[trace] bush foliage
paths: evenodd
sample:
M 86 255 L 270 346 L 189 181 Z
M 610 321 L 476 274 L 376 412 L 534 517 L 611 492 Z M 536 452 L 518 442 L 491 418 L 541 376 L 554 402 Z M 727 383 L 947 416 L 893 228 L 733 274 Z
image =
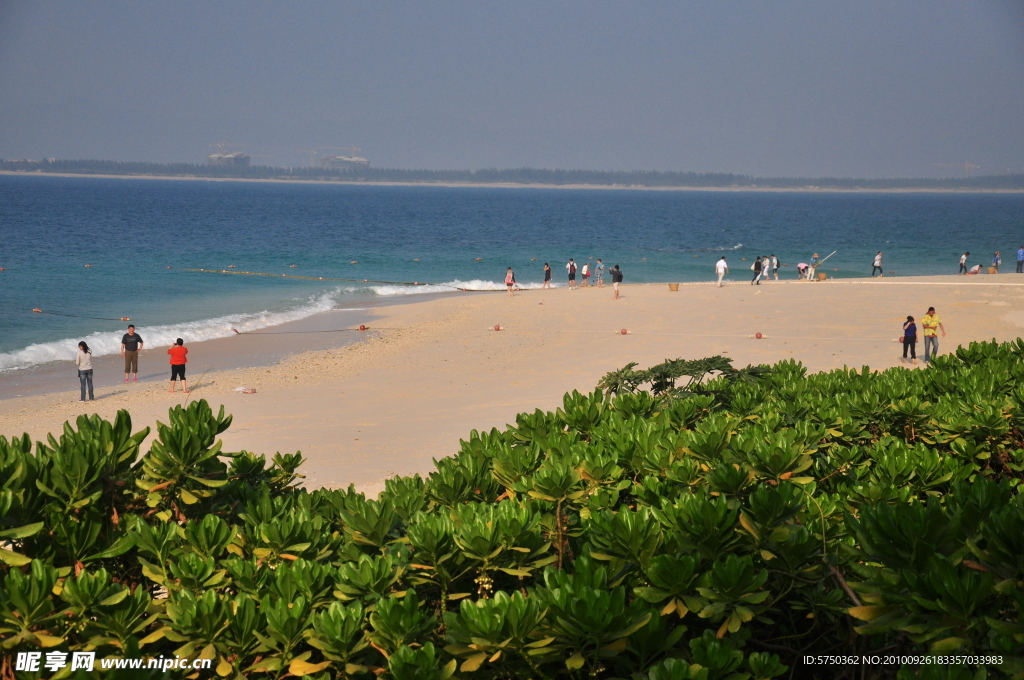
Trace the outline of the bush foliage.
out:
M 630 678 L 654 680 L 896 676 L 896 668 L 804 667 L 803 654 L 998 654 L 1003 663 L 963 677 L 1022 677 L 1024 629 L 1024 509 L 1018 489 L 1024 467 L 1024 341 L 1006 344 L 979 343 L 938 358 L 928 370 L 842 370 L 810 375 L 796 362 L 734 370 L 728 360 L 673 361 L 639 372 L 633 364 L 606 377 L 592 394 L 568 393 L 560 410 L 520 414 L 505 431 L 472 432 L 455 456 L 438 460 L 428 476 L 394 477 L 375 501 L 355 491 L 301 488 L 301 454 L 265 456 L 222 450 L 219 439 L 232 420 L 203 401 L 172 409 L 144 455 L 139 449 L 150 430 L 135 431 L 123 410 L 112 423 L 85 415 L 45 442 L 0 438 L 0 648 L 3 678 L 12 678 L 14 653 L 49 649 L 94 651 L 101 657 L 177 655 L 210 658 L 220 677 L 392 678 L 399 680 L 466 678 Z M 963 668 L 925 668 L 919 677 L 958 677 Z M 160 672 L 142 670 L 130 677 L 158 677 Z

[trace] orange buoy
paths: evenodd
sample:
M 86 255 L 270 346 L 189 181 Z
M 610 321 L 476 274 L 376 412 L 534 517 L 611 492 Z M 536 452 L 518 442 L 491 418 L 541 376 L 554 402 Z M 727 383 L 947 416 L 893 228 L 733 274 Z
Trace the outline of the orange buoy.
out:
M 498 331 L 502 330 L 502 329 L 500 325 L 495 325 L 493 329 L 494 331 Z
M 32 312 L 33 311 L 35 313 L 42 313 L 42 310 L 38 308 L 33 308 Z
M 758 339 L 762 339 L 763 336 L 762 333 L 758 332 L 755 334 L 755 338 Z
M 620 330 L 621 335 L 625 335 L 628 334 L 628 330 L 624 328 Z
M 0 267 L 0 271 L 5 271 L 5 268 Z
M 476 258 L 475 261 L 482 261 L 483 258 Z
M 297 265 L 293 264 L 294 265 L 290 265 L 290 268 L 297 268 Z
M 354 260 L 349 263 L 353 264 L 357 264 L 359 262 L 355 260 Z
M 170 266 L 165 267 L 168 269 L 172 269 L 172 267 Z
M 130 318 L 128 317 L 121 317 L 120 320 L 123 321 L 130 321 Z
M 412 260 L 417 262 L 421 260 L 418 258 L 415 258 Z
M 359 328 L 360 331 L 364 331 L 368 328 L 364 325 L 360 325 Z
M 88 268 L 88 267 L 92 267 L 92 265 L 90 264 L 85 264 L 87 265 L 83 265 Z
M 235 268 L 236 266 L 232 264 L 233 265 L 229 265 L 228 268 Z

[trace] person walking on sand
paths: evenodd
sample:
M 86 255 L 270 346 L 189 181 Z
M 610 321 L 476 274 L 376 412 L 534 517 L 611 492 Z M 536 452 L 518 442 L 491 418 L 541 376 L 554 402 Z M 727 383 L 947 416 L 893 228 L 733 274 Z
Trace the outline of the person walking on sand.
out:
M 715 268 L 718 278 L 717 287 L 723 287 L 723 281 L 724 277 L 728 272 L 728 267 L 726 257 L 722 256 L 719 261 L 715 264 Z
M 762 278 L 766 281 L 770 280 L 770 263 L 769 256 L 765 255 L 762 258 Z
M 871 277 L 874 277 L 876 270 L 880 276 L 884 276 L 882 265 L 882 251 L 878 251 L 874 259 L 872 268 Z
M 124 334 L 121 341 L 121 354 L 124 359 L 125 365 L 125 378 L 124 382 L 129 382 L 129 374 L 134 374 L 132 382 L 137 382 L 138 364 L 138 357 L 144 346 L 143 338 L 135 333 L 135 326 L 131 323 L 127 329 L 127 333 Z
M 916 355 L 917 327 L 913 316 L 908 315 L 903 327 L 903 355 L 901 361 L 905 363 L 907 361 L 908 349 L 910 354 L 910 363 L 916 364 Z
M 967 263 L 968 258 L 971 252 L 967 251 L 961 257 L 959 261 L 959 269 L 958 274 L 967 274 L 968 270 Z
M 623 275 L 618 264 L 617 264 L 610 270 L 614 293 L 613 299 L 619 299 L 620 296 L 619 287 L 623 280 Z
M 761 257 L 757 255 L 757 257 L 751 268 L 754 272 L 754 276 L 751 281 L 751 285 L 755 284 L 760 286 L 760 279 L 763 267 Z
M 544 274 L 544 279 L 543 283 L 542 288 L 547 289 L 551 289 L 551 279 L 552 271 L 549 263 L 545 263 L 543 268 Z
M 581 270 L 582 278 L 582 287 L 587 287 L 589 283 L 590 274 L 590 270 L 589 263 L 584 263 Z
M 566 265 L 568 273 L 568 280 L 569 288 L 572 290 L 576 288 L 576 279 L 577 265 L 571 257 Z
M 1001 258 L 1000 253 L 998 250 L 994 253 L 992 266 L 995 270 L 995 273 L 998 273 L 999 266 L 1001 265 Z
M 1016 273 L 1024 273 L 1024 245 L 1019 247 L 1017 254 L 1017 258 Z
M 509 298 L 513 296 L 513 288 L 515 285 L 515 280 L 514 273 L 512 267 L 508 267 L 507 270 L 505 280 L 505 284 L 507 288 Z
M 596 262 L 595 273 L 595 282 L 597 288 L 603 288 L 603 280 L 605 271 L 605 267 L 601 259 L 599 257 Z
M 931 359 L 937 356 L 939 347 L 936 330 L 940 330 L 944 338 L 946 334 L 940 317 L 936 312 L 934 307 L 929 307 L 926 315 L 922 317 L 922 323 L 924 339 L 924 346 L 925 350 L 924 359 L 924 363 L 930 363 Z
M 189 393 L 187 386 L 185 374 L 187 359 L 188 349 L 184 347 L 182 338 L 177 338 L 174 345 L 166 351 L 170 356 L 171 373 L 169 393 L 175 393 L 175 381 L 180 378 L 183 388 L 183 393 Z
M 776 281 L 779 280 L 779 276 L 778 272 L 779 266 L 779 262 L 776 256 L 773 254 L 769 257 L 771 257 L 771 263 L 772 273 Z
M 81 389 L 80 401 L 85 402 L 88 393 L 88 400 L 94 400 L 93 375 L 93 370 L 91 362 L 92 357 L 92 353 L 86 342 L 83 341 L 78 344 L 78 352 L 75 360 Z

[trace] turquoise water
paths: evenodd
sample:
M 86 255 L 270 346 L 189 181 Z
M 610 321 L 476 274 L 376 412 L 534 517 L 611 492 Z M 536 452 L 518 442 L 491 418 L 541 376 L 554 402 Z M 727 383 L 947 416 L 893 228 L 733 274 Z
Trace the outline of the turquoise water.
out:
M 713 192 L 409 187 L 0 176 L 0 370 L 11 370 L 72 357 L 77 340 L 86 339 L 98 355 L 116 353 L 127 315 L 154 348 L 181 336 L 190 342 L 273 325 L 337 307 L 350 307 L 395 296 L 451 291 L 453 286 L 500 289 L 506 266 L 513 266 L 521 285 L 540 285 L 545 260 L 553 265 L 555 285 L 564 285 L 566 259 L 621 265 L 627 283 L 712 280 L 714 260 L 725 253 L 737 279 L 745 278 L 751 260 L 758 254 L 776 254 L 784 264 L 783 277 L 794 278 L 796 262 L 837 251 L 825 266 L 836 277 L 868 277 L 874 252 L 883 250 L 885 270 L 900 275 L 954 274 L 962 251 L 972 250 L 971 263 L 989 264 L 994 250 L 1002 251 L 1005 271 L 1013 271 L 1016 249 L 1024 239 L 1024 194 L 897 194 Z M 238 270 L 319 277 L 428 282 L 437 285 L 416 287 L 355 282 L 335 282 L 185 272 L 185 268 L 225 269 L 232 264 Z M 33 308 L 70 315 L 35 314 Z

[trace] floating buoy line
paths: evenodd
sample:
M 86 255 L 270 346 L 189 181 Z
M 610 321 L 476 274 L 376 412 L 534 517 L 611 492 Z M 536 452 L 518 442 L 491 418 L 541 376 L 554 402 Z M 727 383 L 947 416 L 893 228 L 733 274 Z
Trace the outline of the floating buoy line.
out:
M 45 311 L 39 308 L 33 308 L 32 313 L 45 314 L 62 316 L 66 317 L 81 318 L 97 320 L 124 321 L 129 321 L 132 320 L 128 317 L 111 318 L 105 317 L 94 317 L 82 315 Z

